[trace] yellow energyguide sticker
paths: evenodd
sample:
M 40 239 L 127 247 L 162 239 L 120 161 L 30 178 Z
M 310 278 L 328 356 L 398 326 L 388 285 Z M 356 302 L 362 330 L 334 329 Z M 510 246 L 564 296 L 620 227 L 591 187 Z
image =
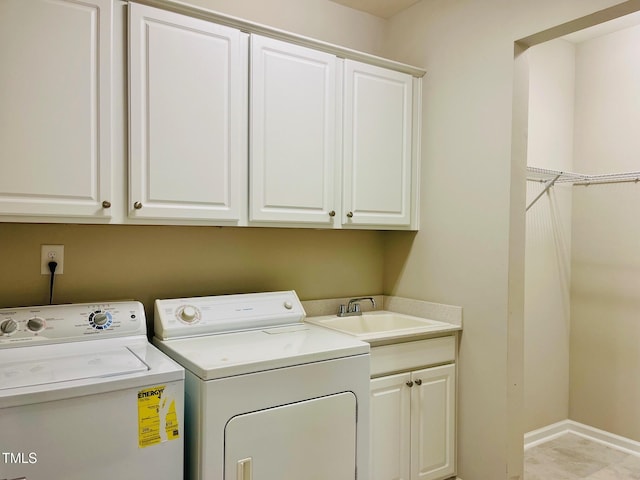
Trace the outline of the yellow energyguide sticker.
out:
M 151 446 L 169 440 L 173 440 L 179 438 L 179 426 L 175 403 L 175 399 L 171 399 L 165 394 L 166 386 L 162 385 L 138 391 L 138 442 L 140 448 Z

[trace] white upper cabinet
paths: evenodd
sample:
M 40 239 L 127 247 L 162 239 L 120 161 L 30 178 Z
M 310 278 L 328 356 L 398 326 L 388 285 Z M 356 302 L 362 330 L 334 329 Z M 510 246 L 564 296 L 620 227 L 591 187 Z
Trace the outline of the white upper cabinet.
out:
M 417 230 L 421 85 L 422 70 L 173 1 L 120 2 L 112 0 L 0 0 L 0 221 L 166 224 Z
M 111 99 L 112 21 L 111 0 L 57 1 L 33 0 L 1 0 L 0 7 L 0 212 L 8 222 L 20 217 L 46 216 L 52 219 L 85 218 L 108 221 L 113 201 L 111 150 Z
M 250 222 L 307 223 L 332 226 L 335 216 L 336 158 L 337 105 L 336 56 L 323 52 L 256 35 L 251 35 L 250 130 Z
M 343 186 L 343 203 L 342 220 L 345 225 L 392 227 L 412 227 L 415 215 L 417 188 L 417 147 L 412 146 L 414 98 L 414 78 L 410 75 L 351 60 L 345 60 L 344 105 Z M 415 104 L 419 98 L 419 87 Z
M 226 224 L 238 224 L 246 217 L 247 133 L 247 36 L 238 30 L 198 19 L 137 4 L 131 2 L 129 18 L 129 99 L 130 105 L 129 216 L 134 218 L 204 220 Z

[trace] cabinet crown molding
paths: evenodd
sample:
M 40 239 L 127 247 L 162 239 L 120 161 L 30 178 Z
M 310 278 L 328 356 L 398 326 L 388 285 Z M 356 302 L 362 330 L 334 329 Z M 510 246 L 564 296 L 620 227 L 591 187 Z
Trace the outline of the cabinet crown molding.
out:
M 271 27 L 182 2 L 171 0 L 129 0 L 130 2 L 146 5 L 214 22 L 223 25 L 239 29 L 248 33 L 258 34 L 330 53 L 342 58 L 355 60 L 408 74 L 418 78 L 422 77 L 427 73 L 424 69 L 344 47 Z

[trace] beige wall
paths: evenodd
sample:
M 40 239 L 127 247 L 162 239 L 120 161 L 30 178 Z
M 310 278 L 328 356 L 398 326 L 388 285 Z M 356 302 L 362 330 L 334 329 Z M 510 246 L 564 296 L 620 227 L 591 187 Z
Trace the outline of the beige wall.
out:
M 572 185 L 556 184 L 526 212 L 525 310 L 524 427 L 527 432 L 567 419 L 569 415 L 569 359 L 571 252 L 571 213 Z M 531 48 L 526 53 L 529 69 L 528 165 L 562 171 L 573 171 L 573 128 L 574 120 L 575 46 L 564 40 L 554 40 Z M 527 182 L 527 206 L 543 190 L 544 185 L 537 182 Z
M 640 224 L 640 184 L 628 183 L 574 188 L 573 211 L 573 243 L 572 282 L 570 418 L 640 442 L 640 376 L 637 369 L 640 364 Z M 575 171 L 593 174 L 640 170 L 640 138 L 637 127 L 640 123 L 640 105 L 638 93 L 640 82 L 640 61 L 636 48 L 640 41 L 640 27 L 634 27 L 580 44 L 576 51 L 576 110 Z
M 637 218 L 640 192 L 636 184 L 614 184 L 589 187 L 556 185 L 527 215 L 527 242 L 525 374 L 525 426 L 528 431 L 567 418 L 636 440 L 640 440 L 640 382 L 634 381 L 640 356 L 635 340 L 640 333 L 637 317 L 640 295 L 635 287 L 640 281 L 640 231 L 632 219 Z M 544 90 L 546 98 L 531 101 L 539 106 L 546 102 L 554 108 L 547 113 L 539 111 L 549 131 L 554 132 L 554 149 L 541 156 L 538 147 L 551 144 L 537 135 L 529 123 L 530 165 L 594 174 L 639 170 L 637 157 L 640 141 L 635 127 L 640 119 L 640 104 L 636 101 L 640 70 L 635 47 L 640 40 L 640 27 L 633 27 L 574 45 L 558 40 L 529 49 L 531 76 L 552 66 L 552 58 L 564 50 L 567 57 L 563 65 L 575 71 L 575 88 L 562 90 L 560 78 Z M 558 143 L 561 139 L 570 140 L 575 149 L 573 166 L 559 155 L 568 146 Z M 575 118 L 575 136 L 557 123 L 565 117 L 568 107 Z M 530 195 L 537 189 L 529 183 Z M 571 193 L 575 199 L 572 211 Z
M 64 274 L 56 278 L 54 303 L 79 302 L 131 298 L 143 301 L 148 318 L 152 319 L 154 298 L 162 298 L 295 289 L 302 300 L 376 294 L 382 294 L 383 233 L 359 231 L 336 231 L 289 229 L 149 226 L 0 224 L 0 307 L 48 304 L 49 277 L 40 273 L 40 244 L 63 244 L 65 248 Z
M 525 158 L 518 159 L 511 171 L 512 110 L 521 108 L 512 104 L 514 88 L 514 41 L 617 3 L 609 0 L 536 0 L 515 2 L 506 0 L 474 1 L 423 0 L 391 20 L 387 53 L 398 60 L 419 65 L 427 69 L 424 85 L 422 156 L 421 230 L 414 238 L 390 233 L 385 248 L 385 293 L 463 306 L 464 310 L 464 328 L 460 349 L 459 376 L 459 473 L 464 480 L 515 479 L 522 475 L 522 454 L 517 445 L 522 438 L 521 383 L 523 311 L 519 306 L 524 280 L 519 264 L 524 253 Z M 516 131 L 517 139 L 527 132 Z
M 361 12 L 327 0 L 271 0 L 265 1 L 257 0 L 191 0 L 186 2 L 222 13 L 316 39 L 376 55 L 380 53 L 384 39 L 383 34 L 387 24 L 386 20 L 367 13 Z

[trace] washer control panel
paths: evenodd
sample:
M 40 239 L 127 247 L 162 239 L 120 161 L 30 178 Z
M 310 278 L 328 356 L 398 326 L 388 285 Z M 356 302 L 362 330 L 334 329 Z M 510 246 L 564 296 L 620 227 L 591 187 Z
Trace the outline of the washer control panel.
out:
M 114 337 L 146 334 L 146 319 L 142 303 L 135 301 L 124 301 L 120 302 L 92 303 L 9 308 L 0 309 L 0 348 L 10 346 L 16 346 L 33 343 L 57 343 L 62 341 L 85 340 L 97 335 L 104 337 Z
M 167 339 L 270 327 L 301 322 L 305 316 L 305 311 L 295 291 L 257 293 L 156 300 L 155 304 L 154 327 L 155 336 L 163 340 Z

